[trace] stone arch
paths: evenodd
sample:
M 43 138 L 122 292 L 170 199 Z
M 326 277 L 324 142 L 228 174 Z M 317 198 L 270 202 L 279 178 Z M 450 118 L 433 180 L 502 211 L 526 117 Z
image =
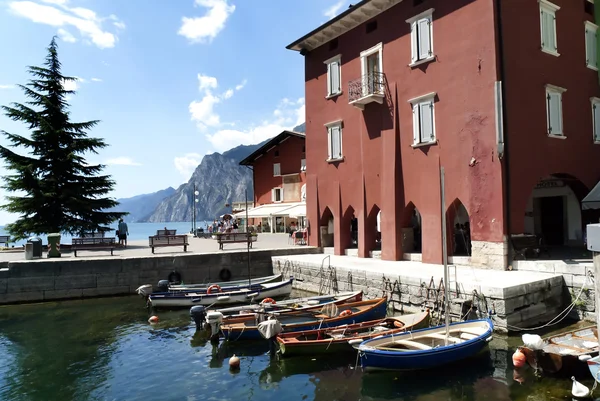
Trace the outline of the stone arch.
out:
M 334 247 L 334 216 L 329 207 L 325 207 L 323 211 L 319 220 L 321 247 Z
M 371 209 L 367 217 L 366 228 L 365 232 L 366 238 L 366 242 L 367 252 L 374 250 L 381 250 L 381 211 L 378 205 L 374 204 Z
M 579 246 L 583 245 L 585 227 L 587 223 L 598 222 L 598 211 L 582 212 L 581 207 L 581 201 L 590 191 L 581 180 L 570 174 L 562 173 L 553 173 L 542 178 L 532 186 L 525 208 L 520 212 L 523 217 L 523 233 L 537 235 L 544 245 L 552 248 L 566 246 Z
M 348 206 L 346 210 L 343 215 L 341 224 L 342 236 L 342 249 L 358 248 L 358 219 L 355 210 L 352 206 Z
M 446 222 L 447 226 L 446 230 L 447 234 L 448 256 L 471 256 L 471 241 L 470 216 L 467 209 L 461 201 L 457 197 L 448 207 L 446 211 Z
M 405 207 L 402 220 L 402 245 L 404 253 L 422 253 L 422 217 L 416 205 L 411 201 Z

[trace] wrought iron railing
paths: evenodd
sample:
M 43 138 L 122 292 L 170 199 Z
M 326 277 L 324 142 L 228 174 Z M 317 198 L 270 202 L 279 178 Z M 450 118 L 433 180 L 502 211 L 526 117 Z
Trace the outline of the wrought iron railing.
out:
M 385 74 L 381 73 L 367 73 L 360 78 L 349 82 L 348 84 L 349 98 L 349 102 L 352 102 L 369 95 L 383 95 L 385 90 Z

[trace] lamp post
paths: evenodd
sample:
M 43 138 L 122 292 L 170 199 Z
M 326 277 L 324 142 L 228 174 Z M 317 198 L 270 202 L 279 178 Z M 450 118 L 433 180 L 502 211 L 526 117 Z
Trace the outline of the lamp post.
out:
M 196 190 L 196 186 L 194 182 L 194 193 L 193 212 L 193 237 L 197 237 L 196 217 L 196 212 L 197 204 L 199 201 L 198 197 L 199 193 L 200 192 Z

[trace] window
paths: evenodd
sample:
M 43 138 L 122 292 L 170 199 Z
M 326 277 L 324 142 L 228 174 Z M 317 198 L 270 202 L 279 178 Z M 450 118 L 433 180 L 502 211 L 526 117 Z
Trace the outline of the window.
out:
M 547 134 L 552 137 L 566 138 L 563 131 L 563 120 L 562 99 L 562 95 L 566 90 L 566 89 L 551 85 L 546 85 L 546 96 L 547 118 Z
M 597 47 L 597 36 L 598 26 L 586 20 L 585 25 L 585 31 L 586 53 L 586 66 L 594 70 L 598 70 Z
M 306 171 L 306 159 L 301 159 L 301 166 L 300 170 L 302 171 Z
M 367 34 L 372 32 L 376 30 L 377 28 L 377 20 L 370 22 L 366 24 L 366 32 Z
M 593 140 L 595 144 L 600 144 L 600 98 L 594 97 L 590 99 L 592 104 L 592 111 L 593 131 Z
M 338 121 L 326 125 L 328 132 L 328 161 L 335 161 L 343 159 L 342 150 L 342 122 Z
M 341 57 L 342 56 L 338 55 L 324 62 L 327 66 L 327 97 L 331 97 L 336 96 L 342 93 L 341 86 Z
M 278 202 L 282 202 L 283 200 L 283 188 L 273 188 L 272 191 L 272 201 L 277 203 Z
M 276 176 L 280 176 L 281 174 L 281 168 L 280 163 L 274 163 L 273 166 L 273 175 Z
M 435 92 L 409 100 L 412 107 L 413 115 L 413 146 L 432 144 L 436 143 L 435 126 L 434 101 L 436 94 Z
M 546 0 L 538 0 L 540 5 L 540 14 L 541 36 L 541 49 L 545 52 L 559 57 L 557 43 L 556 12 L 561 8 Z
M 361 53 L 362 91 L 362 95 L 365 96 L 375 94 L 383 94 L 384 86 L 383 73 L 382 68 L 383 64 L 382 59 L 382 43 L 381 43 Z
M 405 21 L 411 25 L 411 65 L 417 65 L 434 59 L 433 46 L 432 14 L 434 10 L 433 8 Z
M 279 157 L 279 150 L 275 150 L 274 153 L 274 157 Z

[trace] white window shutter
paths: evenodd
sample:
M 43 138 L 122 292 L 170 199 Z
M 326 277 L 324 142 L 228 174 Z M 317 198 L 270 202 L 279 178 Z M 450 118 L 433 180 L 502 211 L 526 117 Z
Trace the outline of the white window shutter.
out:
M 418 21 L 418 50 L 419 48 L 418 57 L 419 60 L 428 58 L 432 54 L 431 50 L 430 23 L 430 18 L 426 18 Z
M 283 194 L 284 196 L 284 190 L 285 189 L 281 188 L 279 190 L 279 201 L 283 201 L 284 197 Z
M 331 134 L 332 148 L 332 159 L 336 159 L 341 157 L 340 138 L 340 126 L 336 126 L 331 128 L 332 136 Z
M 418 144 L 421 142 L 420 139 L 420 134 L 419 113 L 419 109 L 418 105 L 413 105 L 413 144 Z
M 275 189 L 273 188 L 271 192 L 272 196 L 272 202 L 275 202 Z
M 599 143 L 600 139 L 600 105 L 599 103 L 595 103 L 593 104 L 594 134 L 594 141 Z
M 327 94 L 328 96 L 332 94 L 332 80 L 331 63 L 328 63 L 327 66 Z
M 415 63 L 418 59 L 418 26 L 416 21 L 411 23 L 411 54 L 412 54 L 411 58 L 411 62 Z
M 554 13 L 544 10 L 543 13 L 544 28 L 543 26 L 544 38 L 543 40 L 545 49 L 552 51 L 557 51 L 556 34 L 556 24 L 555 17 Z
M 597 34 L 596 30 L 592 29 L 586 28 L 586 59 L 587 65 L 596 68 L 598 67 L 597 54 Z
M 431 142 L 434 140 L 433 119 L 433 101 L 427 101 L 419 104 L 420 123 L 421 129 L 421 138 L 423 142 Z
M 328 128 L 328 159 L 332 159 L 333 158 L 332 145 L 332 127 Z
M 338 61 L 337 61 L 330 63 L 330 89 L 330 94 L 336 94 L 341 92 L 340 77 L 340 65 Z
M 562 130 L 561 99 L 562 97 L 560 93 L 550 92 L 549 95 L 549 122 L 550 128 L 549 133 L 553 135 L 562 135 Z

